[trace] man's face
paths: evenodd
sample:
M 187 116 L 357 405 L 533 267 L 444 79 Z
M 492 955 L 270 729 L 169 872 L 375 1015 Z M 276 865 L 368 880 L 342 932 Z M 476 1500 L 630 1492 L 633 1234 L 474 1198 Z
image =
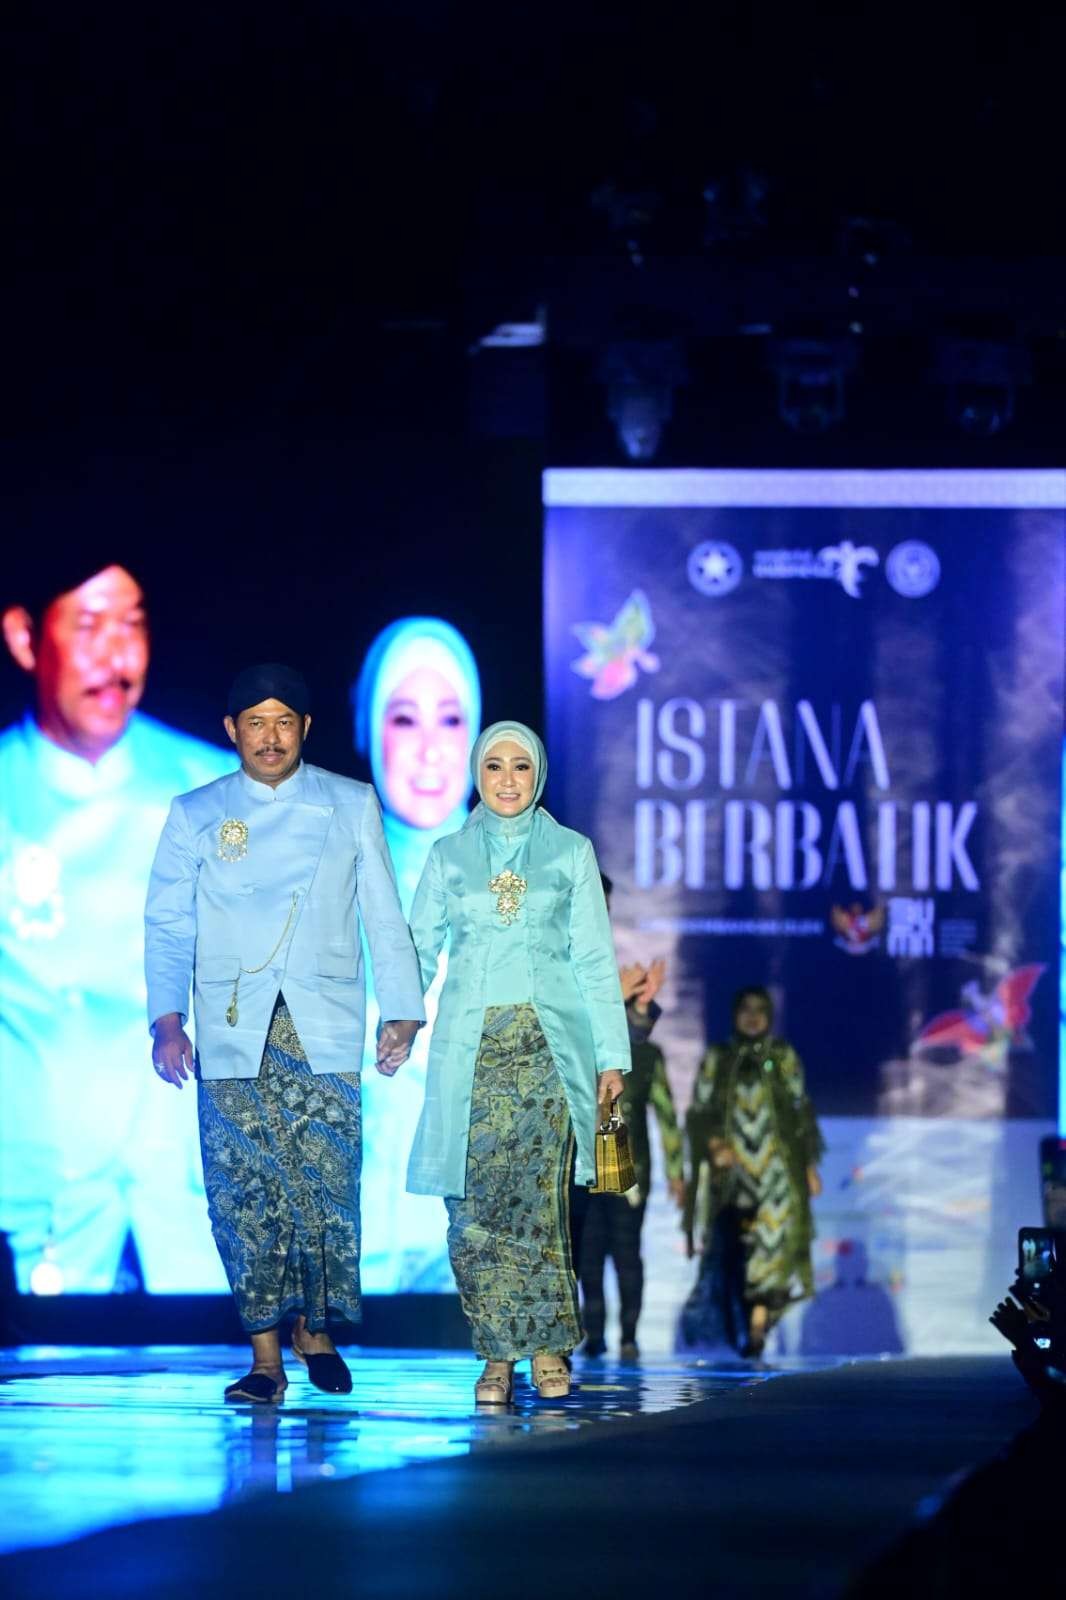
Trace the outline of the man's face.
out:
M 149 659 L 148 629 L 142 590 L 134 578 L 118 565 L 101 570 L 75 589 L 59 596 L 48 605 L 36 630 L 22 608 L 14 608 L 4 616 L 4 633 L 15 659 L 36 678 L 38 726 L 54 743 L 94 763 L 124 734 L 130 715 L 142 697 Z
M 310 715 L 301 716 L 276 699 L 268 699 L 239 713 L 237 719 L 227 716 L 223 721 L 228 735 L 236 747 L 245 772 L 255 780 L 275 787 L 293 774 L 300 763 L 303 744 L 311 724 Z
M 764 1002 L 756 996 L 747 996 L 741 1002 L 735 1014 L 735 1026 L 737 1033 L 746 1038 L 758 1038 L 769 1030 L 770 1023 L 770 1014 Z

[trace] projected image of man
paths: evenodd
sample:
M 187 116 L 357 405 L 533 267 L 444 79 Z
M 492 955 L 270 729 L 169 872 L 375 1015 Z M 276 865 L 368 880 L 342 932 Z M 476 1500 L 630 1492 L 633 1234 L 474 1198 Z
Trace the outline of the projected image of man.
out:
M 21 1292 L 107 1292 L 113 1288 L 126 1241 L 131 1234 L 145 1287 L 153 1292 L 210 1290 L 223 1286 L 208 1227 L 190 1227 L 182 1196 L 203 1195 L 194 1107 L 169 1105 L 164 1090 L 144 1068 L 141 908 L 156 841 L 175 786 L 198 786 L 233 768 L 233 756 L 140 713 L 151 654 L 145 598 L 136 575 L 105 545 L 71 561 L 51 546 L 39 572 L 27 575 L 1 616 L 7 649 L 32 686 L 32 709 L 0 735 L 0 1229 L 8 1233 Z

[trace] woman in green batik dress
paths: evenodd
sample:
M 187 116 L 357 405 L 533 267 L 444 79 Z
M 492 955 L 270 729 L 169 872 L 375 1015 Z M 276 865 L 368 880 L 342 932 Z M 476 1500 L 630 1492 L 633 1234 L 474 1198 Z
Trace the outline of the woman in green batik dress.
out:
M 735 1290 L 741 1298 L 746 1325 L 742 1337 L 744 1354 L 760 1355 L 768 1333 L 790 1305 L 813 1295 L 811 1198 L 822 1191 L 817 1165 L 825 1148 L 805 1085 L 802 1061 L 791 1045 L 771 1033 L 773 1014 L 771 995 L 762 987 L 750 987 L 734 996 L 732 1037 L 708 1049 L 700 1066 L 686 1123 L 691 1155 L 691 1174 L 685 1224 L 691 1242 L 697 1210 L 702 1211 L 703 1252 L 699 1279 L 686 1310 L 686 1329 L 698 1339 L 704 1321 L 708 1340 L 730 1322 L 726 1308 Z
M 486 1364 L 474 1390 L 479 1404 L 506 1404 L 511 1400 L 515 1361 L 530 1357 L 534 1384 L 540 1397 L 559 1399 L 570 1391 L 569 1355 L 581 1337 L 576 1282 L 570 1249 L 568 1194 L 571 1168 L 579 1185 L 594 1181 L 597 1109 L 619 1097 L 630 1062 L 630 1045 L 611 932 L 595 854 L 588 839 L 558 824 L 537 805 L 547 775 L 541 740 L 521 723 L 495 723 L 475 743 L 471 765 L 481 801 L 460 831 L 434 843 L 417 891 L 410 919 L 425 989 L 433 982 L 440 950 L 449 940 L 449 961 L 430 1047 L 425 1099 L 408 1171 L 408 1190 L 446 1198 L 449 1257 L 476 1349 Z

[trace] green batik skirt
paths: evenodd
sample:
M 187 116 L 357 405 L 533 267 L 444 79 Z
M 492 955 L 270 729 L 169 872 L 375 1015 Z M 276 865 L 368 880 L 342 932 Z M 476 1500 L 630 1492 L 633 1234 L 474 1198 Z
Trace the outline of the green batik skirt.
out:
M 313 1075 L 284 999 L 278 998 L 257 1078 L 198 1082 L 198 1105 L 201 1148 L 211 1227 L 246 1332 L 270 1329 L 289 1311 L 302 1311 L 312 1332 L 324 1329 L 329 1309 L 350 1322 L 360 1317 L 359 1257 L 360 1085 L 359 1072 Z
M 576 1282 L 570 1252 L 568 1186 L 574 1151 L 569 1112 L 561 1081 L 532 1004 L 487 1008 L 474 1076 L 464 1198 L 447 1200 L 449 1256 L 477 1353 L 484 1359 L 515 1360 L 539 1352 L 570 1352 L 581 1338 Z

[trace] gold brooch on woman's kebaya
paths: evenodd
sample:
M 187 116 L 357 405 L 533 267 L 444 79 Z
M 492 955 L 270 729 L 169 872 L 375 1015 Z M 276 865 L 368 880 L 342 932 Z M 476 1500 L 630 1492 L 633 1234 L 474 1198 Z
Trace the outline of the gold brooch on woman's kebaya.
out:
M 236 862 L 246 856 L 249 833 L 248 824 L 241 819 L 230 818 L 223 821 L 219 830 L 219 838 L 217 854 L 219 859 L 228 862 Z
M 491 879 L 488 886 L 490 891 L 497 896 L 497 909 L 504 924 L 511 924 L 517 919 L 522 899 L 528 886 L 525 879 L 517 875 L 510 869 L 506 869 Z

